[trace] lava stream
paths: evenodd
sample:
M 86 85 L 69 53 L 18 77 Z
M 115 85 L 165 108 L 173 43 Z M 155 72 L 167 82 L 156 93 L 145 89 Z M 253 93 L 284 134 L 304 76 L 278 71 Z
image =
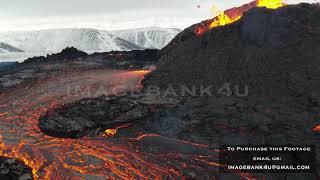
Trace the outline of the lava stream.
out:
M 111 141 L 101 135 L 97 137 L 86 137 L 78 139 L 68 139 L 54 138 L 43 134 L 38 127 L 38 120 L 42 113 L 46 113 L 55 108 L 60 107 L 64 104 L 76 101 L 86 97 L 95 97 L 103 93 L 108 94 L 133 88 L 137 88 L 141 87 L 140 83 L 143 77 L 149 71 L 114 71 L 93 70 L 85 72 L 75 72 L 40 81 L 31 85 L 22 86 L 0 96 L 0 155 L 5 157 L 16 158 L 22 161 L 31 168 L 35 179 L 85 179 L 89 178 L 128 179 L 161 179 L 161 177 L 177 177 L 182 176 L 182 172 L 183 167 L 198 168 L 211 166 L 215 167 L 220 165 L 211 160 L 217 157 L 208 157 L 170 153 L 171 154 L 147 154 L 140 151 L 134 144 L 139 142 L 143 137 L 127 139 L 122 139 L 116 142 Z M 167 163 L 167 160 L 182 164 L 181 169 Z M 76 92 L 80 89 L 89 89 L 88 93 Z M 202 148 L 209 148 L 205 145 L 193 144 Z M 102 92 L 100 87 L 105 87 L 106 92 Z
M 201 23 L 196 26 L 194 31 L 197 36 L 200 36 L 211 29 L 216 28 L 214 27 L 224 26 L 232 23 L 239 20 L 243 15 L 243 14 L 249 10 L 254 7 L 264 7 L 270 9 L 274 9 L 282 7 L 286 5 L 283 1 L 284 0 L 256 0 L 249 3 L 243 5 L 239 7 L 232 8 L 225 11 L 221 12 L 216 8 L 213 8 L 214 12 L 214 14 L 218 14 L 215 18 L 205 21 Z

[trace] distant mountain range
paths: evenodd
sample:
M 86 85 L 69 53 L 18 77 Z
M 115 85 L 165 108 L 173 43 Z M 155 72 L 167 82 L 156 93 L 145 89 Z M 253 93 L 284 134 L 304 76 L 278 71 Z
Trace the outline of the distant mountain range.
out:
M 176 29 L 156 28 L 147 28 L 143 29 L 135 29 L 116 31 L 111 31 L 92 29 L 56 29 L 33 31 L 0 32 L 0 37 L 1 41 L 7 44 L 10 44 L 10 47 L 17 47 L 15 48 L 27 52 L 57 52 L 67 47 L 74 47 L 83 51 L 89 52 L 100 51 L 125 50 L 144 49 L 148 48 L 153 49 L 155 48 L 160 49 L 170 42 L 180 30 Z
M 53 30 L 30 31 L 8 32 L 4 33 L 0 33 L 0 39 L 4 42 L 19 48 L 27 52 L 53 52 L 60 51 L 65 48 L 72 46 L 77 48 L 81 50 L 90 51 L 99 51 L 124 50 L 139 49 L 140 47 L 134 44 L 124 40 L 116 37 L 112 35 L 107 31 L 103 31 L 92 29 L 51 29 Z
M 24 51 L 20 49 L 5 43 L 0 42 L 0 53 L 13 52 L 22 52 Z
M 162 48 L 170 42 L 181 30 L 172 28 L 162 28 L 154 27 L 152 28 L 148 28 L 132 29 L 115 31 L 111 32 L 114 35 L 137 45 L 143 48 L 161 49 Z

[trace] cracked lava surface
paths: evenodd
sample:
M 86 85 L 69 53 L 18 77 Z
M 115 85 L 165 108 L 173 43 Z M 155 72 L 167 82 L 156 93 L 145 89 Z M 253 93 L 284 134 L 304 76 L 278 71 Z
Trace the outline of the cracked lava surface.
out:
M 116 140 L 112 140 L 101 135 L 94 137 L 85 137 L 78 139 L 66 139 L 50 137 L 42 133 L 38 127 L 38 120 L 41 115 L 61 105 L 82 99 L 83 98 L 97 96 L 103 93 L 113 93 L 129 89 L 133 87 L 140 88 L 140 83 L 144 75 L 149 71 L 122 71 L 88 70 L 81 72 L 64 73 L 58 76 L 50 77 L 25 85 L 17 87 L 0 95 L 0 155 L 6 157 L 19 159 L 32 168 L 33 176 L 36 179 L 152 179 L 175 178 L 184 176 L 183 169 L 189 168 L 202 171 L 212 171 L 212 178 L 214 178 L 219 166 L 217 153 L 210 149 L 205 145 L 182 141 L 179 143 L 188 144 L 212 152 L 212 155 L 205 156 L 194 154 L 172 153 L 157 153 L 151 154 L 144 153 L 139 150 L 139 142 L 147 138 L 159 136 L 154 134 L 145 134 L 139 137 L 125 138 L 120 138 Z M 70 88 L 89 88 L 91 94 L 70 94 Z M 251 179 L 250 175 L 241 173 L 235 173 L 244 179 Z M 101 87 L 102 87 L 109 92 L 101 91 Z

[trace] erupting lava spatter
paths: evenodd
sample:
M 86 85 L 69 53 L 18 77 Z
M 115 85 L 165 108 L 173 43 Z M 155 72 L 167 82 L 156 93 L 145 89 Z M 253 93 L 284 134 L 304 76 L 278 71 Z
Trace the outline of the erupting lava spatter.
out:
M 174 153 L 152 154 L 145 153 L 139 149 L 139 146 L 135 145 L 144 140 L 149 135 L 143 135 L 136 138 L 123 138 L 116 141 L 112 141 L 102 135 L 95 137 L 85 137 L 78 139 L 66 139 L 50 137 L 42 133 L 38 127 L 38 120 L 41 114 L 45 113 L 66 103 L 69 103 L 84 98 L 83 94 L 67 94 L 67 87 L 81 86 L 83 88 L 91 87 L 91 91 L 98 91 L 97 85 L 102 84 L 109 87 L 118 86 L 129 88 L 124 85 L 129 84 L 134 84 L 137 88 L 141 87 L 140 83 L 143 77 L 148 71 L 118 71 L 106 72 L 102 70 L 90 70 L 86 72 L 80 72 L 64 73 L 59 76 L 44 79 L 29 85 L 18 87 L 11 91 L 0 95 L 0 155 L 5 157 L 16 158 L 24 162 L 28 166 L 32 168 L 33 176 L 36 179 L 54 179 L 58 180 L 71 179 L 81 179 L 96 178 L 100 177 L 108 179 L 161 179 L 161 177 L 172 178 L 182 176 L 182 171 L 187 168 L 194 169 L 202 168 L 211 170 L 220 166 L 217 162 L 217 157 Z M 196 144 L 189 142 L 180 142 L 201 148 L 205 148 L 209 150 L 207 145 Z M 251 175 L 238 172 L 235 173 L 241 177 L 247 179 L 251 179 Z M 98 96 L 92 93 L 86 97 Z M 110 133 L 116 133 L 113 129 Z
M 254 7 L 265 7 L 271 9 L 275 9 L 286 5 L 283 2 L 283 0 L 257 0 L 250 3 L 243 5 L 242 6 L 229 9 L 223 12 L 220 12 L 214 8 L 215 12 L 213 13 L 218 14 L 215 18 L 205 21 L 195 27 L 195 34 L 199 36 L 213 28 L 227 25 L 239 20 L 243 15 L 245 12 Z
M 257 5 L 259 7 L 265 7 L 271 9 L 275 9 L 281 7 L 285 5 L 283 2 L 283 0 L 258 0 Z

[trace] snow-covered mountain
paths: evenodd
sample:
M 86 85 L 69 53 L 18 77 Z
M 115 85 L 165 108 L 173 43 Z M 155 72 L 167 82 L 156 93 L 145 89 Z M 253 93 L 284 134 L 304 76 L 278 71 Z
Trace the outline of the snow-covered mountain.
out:
M 127 30 L 111 31 L 92 29 L 56 29 L 32 31 L 22 31 L 0 32 L 0 38 L 1 42 L 8 44 L 12 47 L 16 47 L 16 49 L 22 50 L 28 53 L 43 52 L 58 52 L 67 47 L 74 47 L 83 51 L 89 52 L 120 50 L 128 50 L 149 48 L 150 49 L 160 49 L 169 43 L 181 30 L 170 28 L 162 28 L 154 27 L 152 28 L 129 29 Z M 0 52 L 6 52 L 8 51 L 0 46 Z
M 17 48 L 5 43 L 0 42 L 0 53 L 16 52 L 23 52 L 22 50 Z
M 74 47 L 84 51 L 102 51 L 121 50 L 125 50 L 140 49 L 142 48 L 132 43 L 117 37 L 104 30 L 88 29 L 53 29 L 49 30 L 29 31 L 3 32 L 0 33 L 0 38 L 2 42 L 9 44 L 25 51 L 26 52 L 57 52 L 67 47 Z
M 114 35 L 118 37 L 140 46 L 144 48 L 151 48 L 160 49 L 167 45 L 181 30 L 172 28 L 167 28 L 153 27 L 151 28 L 146 28 L 130 29 L 114 31 L 110 32 Z

